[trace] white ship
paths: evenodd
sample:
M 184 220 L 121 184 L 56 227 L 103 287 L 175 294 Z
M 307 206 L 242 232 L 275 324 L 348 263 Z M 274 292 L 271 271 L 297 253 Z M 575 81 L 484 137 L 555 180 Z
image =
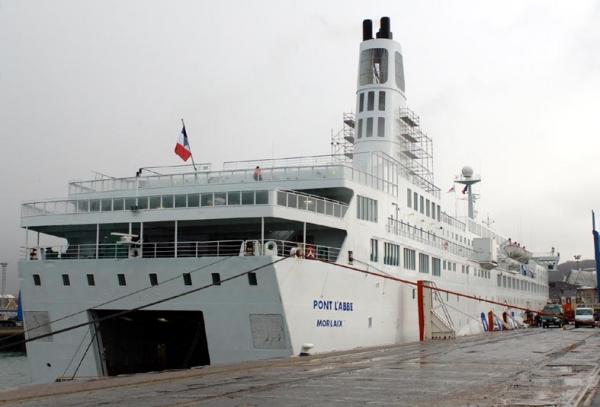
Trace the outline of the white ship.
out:
M 344 115 L 344 129 L 332 143 L 339 154 L 266 160 L 225 162 L 220 170 L 205 165 L 142 169 L 135 176 L 121 178 L 103 177 L 69 184 L 68 199 L 23 203 L 21 223 L 27 234 L 23 260 L 19 263 L 25 324 L 29 338 L 42 337 L 26 344 L 34 382 L 73 377 L 89 377 L 271 358 L 481 333 L 492 310 L 494 326 L 503 314 L 510 327 L 522 322 L 523 313 L 515 307 L 541 309 L 548 299 L 548 272 L 559 260 L 554 251 L 538 256 L 490 229 L 475 218 L 473 188 L 481 179 L 466 166 L 455 181 L 469 195 L 469 217 L 455 219 L 441 208 L 440 189 L 434 185 L 432 141 L 421 128 L 419 117 L 407 107 L 401 47 L 392 37 L 389 18 L 384 17 L 374 39 L 370 19 L 363 22 L 355 115 Z M 64 246 L 45 247 L 39 243 L 40 233 L 64 239 Z M 478 300 L 428 288 L 435 287 L 483 300 Z M 47 336 L 43 336 L 78 324 L 79 328 Z M 423 293 L 413 283 L 425 281 Z

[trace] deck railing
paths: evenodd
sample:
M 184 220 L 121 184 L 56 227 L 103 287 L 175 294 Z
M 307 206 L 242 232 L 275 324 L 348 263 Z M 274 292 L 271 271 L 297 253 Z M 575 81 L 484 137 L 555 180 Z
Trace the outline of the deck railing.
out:
M 84 244 L 46 247 L 40 246 L 22 248 L 22 258 L 26 260 L 43 260 L 47 261 L 58 260 L 109 259 L 148 258 L 152 259 L 163 258 L 190 258 L 213 257 L 255 256 L 264 255 L 284 257 L 300 255 L 310 258 L 328 261 L 336 261 L 340 252 L 339 248 L 321 245 L 307 244 L 305 248 L 302 242 L 296 242 L 271 239 L 265 239 L 264 243 L 259 240 L 230 240 L 208 241 L 160 242 L 93 244 Z
M 299 192 L 278 190 L 270 191 L 252 191 L 211 192 L 182 194 L 170 194 L 134 197 L 122 197 L 98 199 L 88 199 L 54 200 L 23 203 L 22 208 L 22 217 L 70 214 L 85 214 L 99 212 L 111 212 L 131 210 L 153 210 L 191 208 L 237 207 L 251 205 L 279 205 L 341 218 L 346 214 L 348 204 L 318 196 Z
M 465 246 L 459 245 L 444 238 L 402 221 L 398 221 L 392 218 L 389 218 L 386 226 L 386 231 L 400 236 L 406 237 L 412 240 L 461 256 L 471 258 L 474 252 L 471 248 Z

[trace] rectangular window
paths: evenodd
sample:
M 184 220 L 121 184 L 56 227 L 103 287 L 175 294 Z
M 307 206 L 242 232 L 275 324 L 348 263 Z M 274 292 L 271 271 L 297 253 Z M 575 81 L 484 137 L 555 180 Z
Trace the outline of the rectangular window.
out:
M 117 274 L 118 281 L 118 285 L 121 286 L 126 286 L 126 279 L 124 274 Z
M 204 207 L 209 207 L 213 206 L 214 201 L 213 198 L 213 194 L 211 193 L 202 193 L 201 196 L 201 206 Z
M 187 198 L 188 206 L 189 207 L 199 207 L 199 194 L 197 193 L 193 194 L 188 194 Z
M 369 91 L 368 93 L 367 110 L 369 111 L 373 111 L 374 109 L 374 102 L 375 92 L 373 91 Z
M 378 110 L 381 111 L 385 111 L 385 107 L 386 95 L 384 91 L 380 91 L 379 93 L 378 102 Z
M 162 196 L 162 208 L 173 208 L 173 196 L 171 195 L 166 195 Z
M 240 205 L 241 202 L 240 197 L 240 192 L 238 191 L 234 192 L 228 192 L 228 205 Z
M 256 194 L 256 203 L 257 205 L 264 204 L 268 204 L 268 191 L 256 191 L 255 196 Z
M 500 287 L 501 287 L 502 279 L 502 277 L 499 273 L 497 276 L 497 286 Z
M 425 211 L 424 205 L 425 207 L 424 202 L 424 197 L 422 196 L 420 196 L 420 213 L 423 214 L 424 214 L 424 209 Z
M 374 222 L 378 222 L 378 212 L 377 201 L 369 198 L 357 195 L 357 218 L 360 219 L 369 221 Z
M 124 209 L 124 202 L 123 198 L 117 198 L 113 200 L 113 210 L 116 211 L 120 211 Z
M 430 203 L 429 199 L 426 199 L 426 216 L 430 217 Z
M 359 112 L 362 112 L 364 109 L 364 93 L 360 93 L 359 96 Z
M 372 137 L 373 135 L 373 118 L 367 118 L 366 135 L 366 137 Z
M 435 213 L 436 208 L 436 204 L 433 202 L 431 202 L 431 217 L 434 219 L 436 219 L 436 211 Z
M 442 267 L 444 271 L 445 269 L 446 271 L 446 262 L 444 259 Z
M 102 199 L 101 202 L 101 211 L 105 212 L 108 211 L 112 211 L 112 200 L 110 199 Z
M 221 285 L 220 273 L 211 273 L 212 281 L 213 285 Z
M 463 265 L 461 265 L 461 273 L 463 273 L 464 275 L 465 271 L 465 266 Z
M 453 263 L 452 268 L 455 273 L 456 270 L 456 263 Z
M 88 286 L 95 286 L 95 278 L 93 274 L 88 274 L 86 275 L 87 279 Z
M 155 273 L 150 273 L 149 276 L 149 278 L 151 286 L 156 286 L 158 285 L 158 281 L 157 274 Z
M 395 244 L 384 242 L 384 264 L 396 266 L 400 265 L 400 247 Z
M 356 132 L 357 134 L 357 138 L 361 138 L 362 136 L 362 126 L 363 120 L 362 118 L 358 120 Z
M 419 272 L 422 273 L 429 273 L 429 256 L 425 254 L 421 253 L 419 253 Z
M 384 137 L 385 135 L 385 119 L 384 117 L 380 117 L 378 118 L 377 131 L 377 136 L 380 137 Z
M 33 274 L 32 277 L 33 277 L 33 281 L 35 286 L 41 286 L 41 278 L 39 274 Z
M 175 207 L 178 208 L 187 207 L 187 195 L 183 194 L 178 194 L 180 195 L 175 195 Z
M 215 192 L 214 195 L 214 202 L 216 206 L 226 205 L 227 203 L 227 193 L 223 192 Z
M 183 277 L 184 285 L 189 286 L 193 285 L 192 284 L 192 281 L 191 274 L 189 273 L 183 273 Z
M 88 212 L 89 206 L 89 201 L 85 200 L 79 200 L 77 204 L 78 207 L 77 210 L 80 213 L 84 212 Z
M 359 85 L 361 86 L 371 84 L 385 83 L 387 81 L 388 71 L 388 51 L 384 48 L 373 48 L 364 50 L 361 52 L 359 66 Z
M 413 200 L 414 210 L 417 211 L 418 211 L 418 194 L 419 193 L 415 192 L 413 194 Z
M 370 261 L 375 262 L 379 261 L 378 260 L 378 240 L 374 239 L 371 239 L 370 242 L 370 248 L 371 246 L 370 253 Z
M 254 205 L 254 191 L 243 191 L 242 194 L 242 205 Z
M 416 258 L 415 251 L 411 249 L 405 248 L 404 249 L 404 268 L 408 270 L 416 270 Z
M 125 209 L 128 210 L 133 210 L 138 207 L 137 206 L 136 198 L 125 198 Z
M 412 193 L 411 189 L 407 189 L 407 206 L 408 208 L 412 208 Z
M 100 201 L 96 199 L 94 200 L 90 200 L 90 211 L 93 212 L 98 212 L 100 209 Z
M 65 286 L 70 286 L 70 278 L 68 274 L 62 274 L 62 279 L 64 287 Z
M 161 196 L 150 196 L 149 199 L 149 208 L 152 209 L 159 209 L 161 206 Z
M 437 220 L 440 221 L 441 221 L 441 212 L 440 205 L 437 205 Z
M 138 197 L 137 200 L 137 205 L 138 209 L 148 209 L 148 197 Z
M 440 276 L 441 274 L 441 269 L 440 264 L 441 262 L 439 258 L 432 258 L 432 275 L 435 276 Z
M 251 272 L 247 274 L 248 278 L 248 282 L 250 286 L 257 286 L 257 277 L 255 272 Z

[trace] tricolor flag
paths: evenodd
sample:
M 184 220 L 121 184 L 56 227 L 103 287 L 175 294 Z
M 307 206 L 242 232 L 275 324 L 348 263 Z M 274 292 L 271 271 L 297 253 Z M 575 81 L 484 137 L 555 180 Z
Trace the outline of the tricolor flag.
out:
M 455 187 L 454 185 L 446 192 L 449 193 L 453 192 L 455 191 Z
M 174 152 L 179 156 L 186 162 L 190 157 L 192 155 L 185 127 L 185 125 L 183 125 L 182 129 L 178 137 L 178 140 Z

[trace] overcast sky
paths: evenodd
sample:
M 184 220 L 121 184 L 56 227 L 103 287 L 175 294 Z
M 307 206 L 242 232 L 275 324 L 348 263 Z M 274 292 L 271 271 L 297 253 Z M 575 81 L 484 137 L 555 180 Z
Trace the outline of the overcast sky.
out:
M 480 217 L 490 216 L 499 232 L 520 241 L 536 251 L 547 251 L 555 245 L 567 261 L 575 254 L 593 257 L 590 209 L 600 209 L 599 165 L 594 161 L 600 150 L 600 3 L 596 1 L 344 1 L 36 1 L 0 0 L 0 134 L 1 140 L 0 259 L 9 262 L 9 290 L 16 291 L 19 249 L 24 243 L 24 232 L 19 228 L 20 202 L 27 200 L 66 197 L 68 180 L 92 178 L 92 169 L 116 176 L 133 175 L 139 166 L 180 164 L 172 149 L 184 116 L 196 160 L 220 165 L 222 161 L 329 153 L 330 130 L 340 128 L 342 112 L 354 110 L 358 51 L 362 19 L 391 16 L 393 36 L 402 43 L 409 104 L 421 117 L 423 126 L 434 141 L 436 184 L 443 190 L 445 210 L 454 214 L 454 195 L 445 193 L 462 166 L 469 163 L 483 177 L 478 205 Z

